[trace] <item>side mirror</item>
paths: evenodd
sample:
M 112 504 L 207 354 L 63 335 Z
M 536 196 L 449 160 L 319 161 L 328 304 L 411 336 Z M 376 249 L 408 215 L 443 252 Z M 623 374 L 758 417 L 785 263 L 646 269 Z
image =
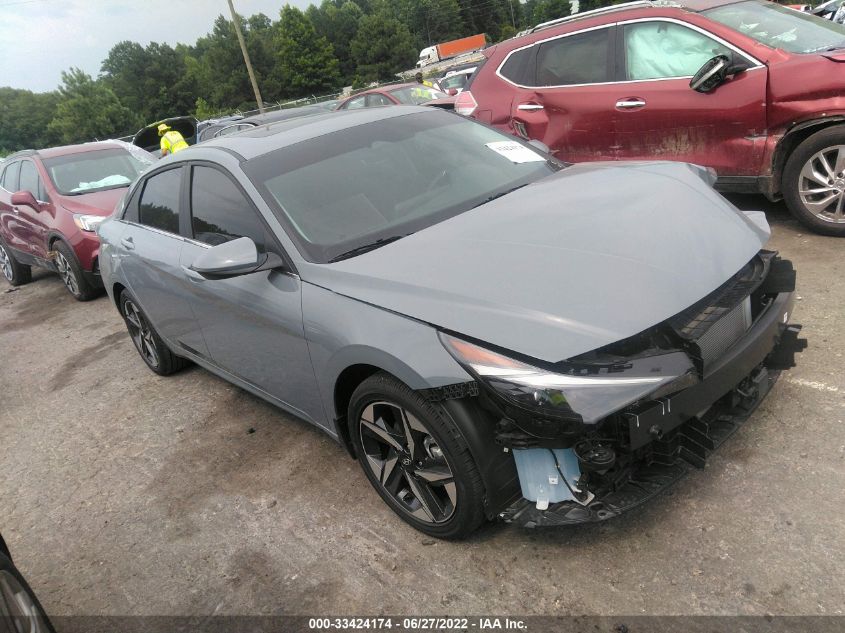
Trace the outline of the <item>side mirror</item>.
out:
M 242 237 L 219 245 L 206 250 L 198 256 L 190 266 L 190 270 L 208 279 L 224 279 L 266 270 L 281 268 L 285 263 L 279 255 L 272 253 L 259 254 L 254 242 L 249 237 Z
M 36 210 L 40 208 L 35 198 L 31 192 L 25 190 L 13 193 L 11 199 L 11 204 L 14 206 L 28 206 Z
M 689 85 L 691 89 L 701 93 L 709 93 L 724 82 L 729 74 L 735 74 L 739 69 L 732 69 L 731 59 L 724 55 L 718 55 L 708 60 L 697 72 L 690 81 Z
M 455 88 L 450 88 L 446 90 L 446 93 L 450 96 L 455 96 L 458 94 L 458 90 Z

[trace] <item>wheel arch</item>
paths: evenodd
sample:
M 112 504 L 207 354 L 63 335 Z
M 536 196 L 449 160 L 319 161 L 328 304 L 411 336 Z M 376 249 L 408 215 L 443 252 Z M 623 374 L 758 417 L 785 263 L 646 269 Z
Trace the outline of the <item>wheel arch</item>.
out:
M 810 120 L 799 123 L 790 128 L 776 146 L 772 160 L 772 174 L 773 194 L 782 194 L 782 180 L 787 161 L 795 149 L 808 138 L 820 131 L 840 125 L 845 129 L 845 113 L 828 117 Z
M 484 507 L 486 516 L 491 519 L 522 495 L 513 458 L 495 442 L 495 419 L 480 406 L 477 397 L 467 396 L 442 400 L 438 403 L 447 417 L 453 422 L 466 442 L 480 473 L 484 489 Z M 418 389 L 394 373 L 374 364 L 356 363 L 345 368 L 335 381 L 334 398 L 336 431 L 341 442 L 354 459 L 355 453 L 349 434 L 347 410 L 355 389 L 365 380 L 376 373 L 384 372 L 413 389 Z
M 112 286 L 112 298 L 116 308 L 120 311 L 120 297 L 123 291 L 127 289 L 124 285 L 119 282 L 115 282 Z

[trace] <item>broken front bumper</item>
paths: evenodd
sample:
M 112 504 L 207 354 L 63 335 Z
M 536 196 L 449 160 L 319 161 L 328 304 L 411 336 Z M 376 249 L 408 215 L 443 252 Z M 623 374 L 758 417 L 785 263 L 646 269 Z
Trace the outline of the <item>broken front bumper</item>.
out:
M 757 321 L 709 370 L 701 382 L 675 394 L 646 403 L 622 416 L 627 422 L 628 449 L 641 457 L 632 461 L 617 485 L 593 491 L 584 485 L 582 501 L 570 500 L 553 503 L 540 510 L 533 501 L 521 499 L 499 515 L 505 520 L 529 527 L 574 524 L 605 520 L 640 505 L 680 479 L 693 467 L 702 467 L 708 455 L 730 436 L 751 414 L 771 389 L 780 371 L 794 365 L 794 354 L 804 348 L 807 342 L 796 338 L 801 326 L 788 326 L 794 299 L 794 292 L 784 292 L 777 295 Z

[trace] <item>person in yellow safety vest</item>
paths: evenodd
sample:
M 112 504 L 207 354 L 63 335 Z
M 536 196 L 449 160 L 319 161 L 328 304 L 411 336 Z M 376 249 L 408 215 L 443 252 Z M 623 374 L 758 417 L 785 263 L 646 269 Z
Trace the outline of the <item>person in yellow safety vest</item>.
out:
M 417 72 L 415 76 L 416 82 L 423 85 L 427 87 L 433 87 L 433 83 L 423 78 L 423 74 L 421 72 Z
M 161 139 L 160 144 L 162 157 L 185 149 L 189 146 L 179 131 L 172 130 L 167 124 L 162 123 L 158 127 L 158 132 Z

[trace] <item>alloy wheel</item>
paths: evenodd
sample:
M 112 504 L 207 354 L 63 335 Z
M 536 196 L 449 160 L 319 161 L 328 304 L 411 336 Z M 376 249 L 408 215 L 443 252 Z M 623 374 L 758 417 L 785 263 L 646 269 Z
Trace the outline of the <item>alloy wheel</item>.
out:
M 0 268 L 2 268 L 3 275 L 11 282 L 13 278 L 12 262 L 9 255 L 2 244 L 0 244 Z
M 837 145 L 823 149 L 812 156 L 805 164 L 800 173 L 798 186 L 801 202 L 808 211 L 823 221 L 834 223 L 845 223 L 845 145 Z
M 160 357 L 153 336 L 152 329 L 141 312 L 131 300 L 124 301 L 124 315 L 130 335 L 137 349 L 147 364 L 154 368 L 158 367 L 160 363 Z
M 397 502 L 404 512 L 418 520 L 430 524 L 436 524 L 446 522 L 454 513 L 457 501 L 457 491 L 453 473 L 444 453 L 431 433 L 419 419 L 403 408 L 390 402 L 381 401 L 369 404 L 362 412 L 359 421 L 360 437 L 367 463 L 375 479 L 386 493 Z
M 79 295 L 79 289 L 76 277 L 74 272 L 66 258 L 60 251 L 55 251 L 55 260 L 59 274 L 67 288 L 73 295 Z

